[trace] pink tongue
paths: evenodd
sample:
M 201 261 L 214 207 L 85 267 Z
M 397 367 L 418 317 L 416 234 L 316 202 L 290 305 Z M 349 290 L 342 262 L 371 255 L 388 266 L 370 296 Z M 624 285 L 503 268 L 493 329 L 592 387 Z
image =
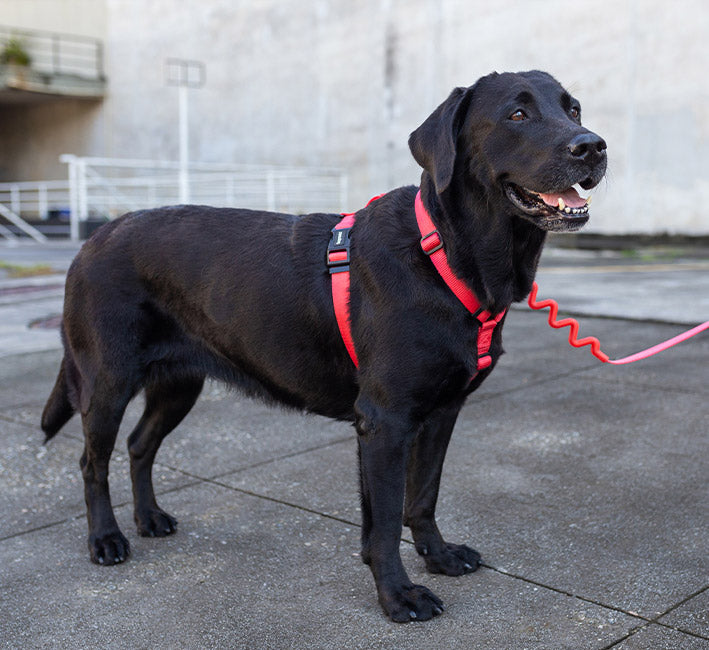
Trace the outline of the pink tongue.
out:
M 566 190 L 561 193 L 539 194 L 539 197 L 548 205 L 558 207 L 559 197 L 563 200 L 565 205 L 572 208 L 580 208 L 586 205 L 586 200 L 580 197 L 576 189 L 572 187 Z

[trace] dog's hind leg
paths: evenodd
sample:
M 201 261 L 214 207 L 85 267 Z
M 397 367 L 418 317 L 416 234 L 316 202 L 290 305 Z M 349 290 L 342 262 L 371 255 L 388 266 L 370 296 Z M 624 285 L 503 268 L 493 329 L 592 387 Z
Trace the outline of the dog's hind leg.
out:
M 410 527 L 417 552 L 423 557 L 429 572 L 455 576 L 474 571 L 479 567 L 481 559 L 479 553 L 464 545 L 458 545 L 445 542 L 440 533 L 435 520 L 435 511 L 443 463 L 454 426 L 462 404 L 456 404 L 435 412 L 428 417 L 412 446 L 407 471 L 404 523 Z
M 109 462 L 124 411 L 134 392 L 124 386 L 120 386 L 106 376 L 99 375 L 96 379 L 92 395 L 88 398 L 89 406 L 82 414 L 82 422 L 85 438 L 85 448 L 80 462 L 84 483 L 89 533 L 88 544 L 92 561 L 99 564 L 110 565 L 124 561 L 130 553 L 129 543 L 119 529 L 111 504 L 108 481 Z
M 152 480 L 152 468 L 155 457 L 162 440 L 182 421 L 196 401 L 203 387 L 204 377 L 163 382 L 150 385 L 145 389 L 146 405 L 143 415 L 128 439 L 128 445 L 134 501 L 134 517 L 139 535 L 145 536 L 165 536 L 176 531 L 177 521 L 159 507 L 155 498 Z

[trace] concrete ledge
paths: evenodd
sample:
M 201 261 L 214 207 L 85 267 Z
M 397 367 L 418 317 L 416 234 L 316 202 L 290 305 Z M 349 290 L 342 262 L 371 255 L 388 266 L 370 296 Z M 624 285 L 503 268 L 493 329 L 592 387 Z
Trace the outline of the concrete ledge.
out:
M 647 248 L 663 248 L 670 252 L 681 251 L 692 256 L 709 257 L 709 235 L 699 235 L 695 236 L 662 234 L 658 235 L 629 234 L 621 235 L 609 235 L 590 233 L 566 233 L 562 234 L 549 234 L 548 243 L 553 247 L 565 249 L 627 251 L 634 251 Z
M 43 73 L 26 66 L 0 65 L 0 104 L 24 104 L 44 102 L 61 98 L 82 99 L 101 99 L 105 95 L 106 81 L 104 77 L 91 79 L 69 74 L 55 74 Z

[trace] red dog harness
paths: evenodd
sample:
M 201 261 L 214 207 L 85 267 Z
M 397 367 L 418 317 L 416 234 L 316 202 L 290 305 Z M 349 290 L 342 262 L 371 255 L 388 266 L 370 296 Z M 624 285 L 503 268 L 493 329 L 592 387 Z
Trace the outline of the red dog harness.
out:
M 337 322 L 340 333 L 347 350 L 355 366 L 358 367 L 358 362 L 351 333 L 351 328 L 349 308 L 349 297 L 350 275 L 349 271 L 350 253 L 350 245 L 349 234 L 355 220 L 354 213 L 344 215 L 342 220 L 332 229 L 332 238 L 328 246 L 327 263 L 332 279 L 332 288 L 333 304 Z
M 480 328 L 477 341 L 477 372 L 490 366 L 492 362 L 490 351 L 494 329 L 504 316 L 506 309 L 495 315 L 482 309 L 481 304 L 472 290 L 455 275 L 448 262 L 441 236 L 425 208 L 419 191 L 416 196 L 415 211 L 419 230 L 422 236 L 420 242 L 423 252 L 429 256 L 444 281 L 460 301 L 480 323 Z M 350 232 L 355 220 L 354 213 L 343 215 L 343 219 L 332 229 L 332 238 L 327 249 L 327 265 L 332 276 L 332 287 L 333 303 L 337 322 L 343 341 L 354 364 L 358 368 L 358 362 L 352 337 L 349 308 L 349 294 Z M 381 195 L 370 200 L 369 204 L 378 199 Z

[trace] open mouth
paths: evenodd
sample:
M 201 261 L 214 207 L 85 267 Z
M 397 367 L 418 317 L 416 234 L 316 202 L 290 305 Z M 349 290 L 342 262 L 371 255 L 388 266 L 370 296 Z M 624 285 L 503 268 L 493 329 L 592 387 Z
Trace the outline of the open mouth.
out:
M 576 185 L 559 192 L 536 192 L 510 183 L 505 185 L 506 194 L 509 200 L 537 225 L 547 230 L 576 230 L 588 222 L 590 197 L 584 198 L 580 195 Z

